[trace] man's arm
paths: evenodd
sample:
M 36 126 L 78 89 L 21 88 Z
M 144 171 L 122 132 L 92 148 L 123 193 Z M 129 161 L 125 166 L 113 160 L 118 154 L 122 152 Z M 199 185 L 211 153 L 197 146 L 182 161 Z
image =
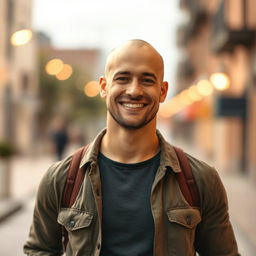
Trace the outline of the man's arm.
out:
M 38 189 L 36 201 L 34 210 L 33 221 L 30 229 L 29 236 L 28 240 L 24 246 L 24 253 L 28 255 L 39 256 L 57 256 L 62 255 L 62 235 L 61 226 L 57 223 L 57 219 L 61 195 L 60 191 L 62 191 L 61 186 L 62 188 L 62 182 L 57 182 L 55 174 L 60 166 L 55 165 L 51 166 L 41 181 Z
M 211 172 L 207 183 L 202 187 L 204 187 L 201 194 L 202 222 L 198 225 L 196 235 L 196 249 L 201 256 L 237 256 L 239 255 L 235 238 L 231 224 L 229 218 L 228 209 L 228 205 L 227 196 L 223 185 L 217 173 L 214 169 L 214 172 Z

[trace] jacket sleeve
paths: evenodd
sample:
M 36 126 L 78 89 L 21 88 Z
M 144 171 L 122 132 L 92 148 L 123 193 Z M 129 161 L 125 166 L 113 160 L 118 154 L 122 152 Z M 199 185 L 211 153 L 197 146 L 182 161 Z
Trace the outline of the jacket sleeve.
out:
M 231 223 L 230 223 L 228 211 L 228 204 L 226 192 L 217 172 L 217 171 L 212 168 L 208 167 L 208 169 L 206 172 L 209 176 L 199 185 L 202 187 L 200 195 L 201 199 L 201 208 L 202 220 L 200 224 L 198 225 L 196 233 L 196 242 L 195 246 L 200 256 L 237 256 L 239 255 L 235 238 Z
M 24 253 L 30 256 L 58 256 L 63 254 L 62 249 L 62 236 L 61 225 L 57 223 L 58 211 L 59 211 L 61 194 L 62 192 L 65 180 L 65 170 L 62 174 L 60 171 L 64 169 L 62 165 L 58 163 L 50 167 L 42 179 L 39 186 L 36 199 L 33 217 L 33 221 L 30 230 L 28 239 L 24 246 Z M 61 173 L 62 179 L 58 178 L 57 177 L 56 173 Z

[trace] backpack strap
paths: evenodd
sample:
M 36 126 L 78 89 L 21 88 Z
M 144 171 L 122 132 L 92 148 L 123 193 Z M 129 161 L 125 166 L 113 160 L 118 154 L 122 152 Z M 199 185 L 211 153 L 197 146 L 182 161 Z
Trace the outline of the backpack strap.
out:
M 183 171 L 177 174 L 177 179 L 181 190 L 184 196 L 188 202 L 191 206 L 199 206 L 199 194 L 197 186 L 194 178 L 192 172 L 190 164 L 188 159 L 186 155 L 182 149 L 175 147 L 174 148 L 174 149 L 177 155 L 177 156 L 182 170 Z
M 67 175 L 67 177 L 63 192 L 62 201 L 62 207 L 70 208 L 74 203 L 79 191 L 82 182 L 84 178 L 85 172 L 84 168 L 79 168 L 80 163 L 82 158 L 88 147 L 88 145 L 80 148 L 76 151 L 72 157 L 69 169 Z M 180 148 L 174 147 L 174 149 L 177 155 L 179 162 L 181 166 L 182 172 L 178 173 L 177 178 L 180 188 L 184 196 L 188 202 L 192 206 L 199 206 L 199 194 L 197 186 L 195 182 L 189 162 L 187 157 L 184 152 Z M 62 225 L 63 248 L 65 252 L 68 241 L 68 234 L 66 229 Z
M 66 182 L 64 188 L 63 192 L 62 197 L 61 207 L 70 208 L 73 204 L 74 203 L 79 191 L 81 185 L 83 181 L 85 173 L 85 168 L 79 168 L 80 163 L 82 158 L 88 147 L 88 145 L 85 146 L 80 148 L 73 154 L 67 174 Z M 67 231 L 63 225 L 62 228 L 62 236 L 63 248 L 65 252 L 68 241 L 68 235 Z

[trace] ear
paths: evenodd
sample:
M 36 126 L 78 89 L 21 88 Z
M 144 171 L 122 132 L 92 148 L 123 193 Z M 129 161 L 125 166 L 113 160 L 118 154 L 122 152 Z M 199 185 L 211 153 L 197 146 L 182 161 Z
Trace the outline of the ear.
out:
M 100 95 L 103 99 L 104 98 L 107 96 L 107 85 L 106 78 L 103 76 L 102 75 L 99 79 L 99 83 L 101 88 L 100 91 Z
M 164 81 L 161 86 L 160 103 L 161 101 L 161 103 L 164 102 L 165 99 L 167 95 L 168 89 L 168 82 L 166 81 Z

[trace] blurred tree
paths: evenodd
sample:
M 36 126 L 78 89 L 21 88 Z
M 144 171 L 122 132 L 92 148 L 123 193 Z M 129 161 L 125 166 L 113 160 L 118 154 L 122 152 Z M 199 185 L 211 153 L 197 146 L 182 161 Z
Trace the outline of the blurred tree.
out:
M 68 120 L 73 122 L 80 121 L 78 122 L 84 121 L 89 122 L 87 121 L 95 117 L 100 118 L 105 111 L 105 106 L 102 100 L 98 96 L 91 98 L 86 96 L 83 91 L 83 87 L 89 80 L 89 76 L 86 71 L 72 65 L 73 71 L 71 77 L 66 80 L 59 80 L 54 76 L 47 74 L 45 70 L 45 66 L 49 60 L 49 56 L 46 56 L 40 53 L 39 60 L 39 96 L 40 100 L 39 115 L 38 114 L 40 128 L 45 129 L 54 116 L 59 115 L 63 116 Z

